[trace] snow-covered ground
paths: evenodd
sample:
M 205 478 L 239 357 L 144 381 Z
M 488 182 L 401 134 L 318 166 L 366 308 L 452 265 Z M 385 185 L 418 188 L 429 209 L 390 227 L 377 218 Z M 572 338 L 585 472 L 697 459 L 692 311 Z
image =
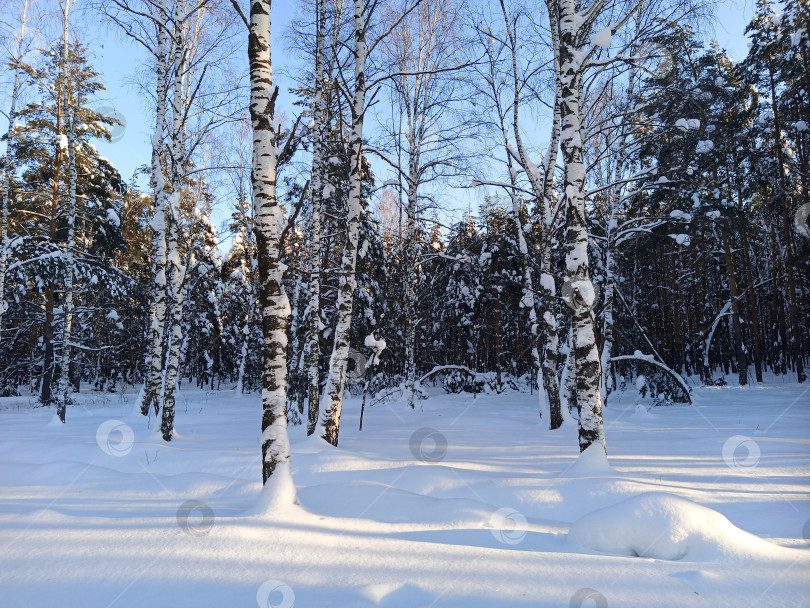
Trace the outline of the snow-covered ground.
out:
M 0 399 L 0 607 L 77 606 L 267 607 L 372 606 L 394 607 L 591 606 L 789 607 L 810 605 L 810 389 L 789 383 L 753 388 L 726 387 L 695 390 L 695 406 L 648 407 L 638 403 L 638 394 L 615 395 L 605 413 L 610 466 L 596 454 L 578 460 L 575 428 L 549 432 L 538 422 L 536 398 L 526 394 L 433 396 L 410 412 L 400 403 L 379 404 L 365 411 L 364 430 L 358 433 L 359 402 L 346 401 L 338 449 L 292 428 L 293 468 L 300 506 L 281 513 L 258 513 L 255 505 L 260 492 L 258 396 L 181 390 L 176 421 L 179 435 L 167 446 L 132 408 L 133 396 L 82 394 L 68 411 L 68 425 L 53 424 L 53 410 L 33 407 L 33 398 Z

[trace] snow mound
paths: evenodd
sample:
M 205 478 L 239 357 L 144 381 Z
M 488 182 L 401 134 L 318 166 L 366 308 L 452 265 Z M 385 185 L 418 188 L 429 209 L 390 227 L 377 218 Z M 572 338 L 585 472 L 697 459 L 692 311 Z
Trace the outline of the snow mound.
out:
M 612 476 L 618 474 L 618 471 L 610 467 L 608 463 L 606 453 L 602 444 L 597 442 L 588 447 L 569 468 L 559 475 L 563 478 L 598 477 L 607 475 Z
M 295 487 L 290 470 L 289 460 L 281 463 L 277 464 L 273 474 L 263 486 L 256 502 L 252 506 L 242 513 L 242 515 L 256 517 L 270 520 L 287 518 L 292 514 L 300 514 L 302 510 L 299 504 Z
M 664 493 L 650 492 L 633 497 L 612 506 L 589 513 L 573 523 L 568 534 L 568 540 L 572 543 L 606 553 L 669 560 L 715 561 L 719 558 L 744 559 L 758 558 L 771 559 L 798 557 L 793 550 L 778 546 L 736 527 L 723 515 L 711 509 L 682 498 Z

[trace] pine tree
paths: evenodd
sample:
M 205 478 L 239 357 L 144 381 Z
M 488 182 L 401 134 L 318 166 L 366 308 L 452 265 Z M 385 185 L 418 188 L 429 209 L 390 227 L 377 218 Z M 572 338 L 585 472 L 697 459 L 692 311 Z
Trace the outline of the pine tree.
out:
M 99 265 L 96 249 L 104 243 L 114 246 L 120 239 L 120 220 L 113 206 L 126 187 L 116 170 L 96 152 L 90 141 L 94 137 L 110 137 L 106 127 L 116 123 L 115 119 L 100 115 L 89 107 L 92 97 L 104 88 L 86 58 L 87 49 L 77 42 L 69 46 L 65 71 L 71 81 L 66 89 L 62 68 L 62 49 L 44 51 L 42 67 L 23 65 L 28 76 L 37 82 L 40 100 L 30 103 L 19 112 L 24 124 L 14 128 L 14 153 L 22 172 L 24 184 L 20 187 L 18 207 L 10 219 L 13 233 L 22 236 L 14 255 L 20 260 L 19 268 L 35 290 L 41 295 L 44 318 L 37 323 L 43 339 L 40 390 L 40 398 L 43 403 L 52 402 L 56 363 L 56 338 L 64 321 L 63 301 L 65 294 L 66 265 L 59 249 L 65 247 L 72 227 L 74 269 L 71 273 L 78 290 L 100 270 L 109 273 L 112 289 L 127 290 L 129 282 L 126 278 L 111 272 L 108 264 Z M 75 215 L 69 213 L 71 185 L 67 129 L 69 119 L 74 124 L 73 133 L 76 173 L 75 182 Z M 68 215 L 75 217 L 71 227 Z

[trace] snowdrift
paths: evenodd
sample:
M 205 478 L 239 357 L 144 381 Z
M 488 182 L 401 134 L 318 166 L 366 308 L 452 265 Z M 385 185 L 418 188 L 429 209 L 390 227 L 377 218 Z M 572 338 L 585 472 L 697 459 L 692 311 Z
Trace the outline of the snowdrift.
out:
M 605 450 L 601 443 L 597 442 L 588 447 L 585 451 L 581 453 L 573 464 L 560 474 L 560 478 L 580 478 L 612 476 L 618 476 L 619 472 L 609 466 Z
M 721 559 L 785 559 L 796 560 L 799 551 L 778 546 L 736 527 L 723 515 L 711 509 L 688 500 L 667 493 L 649 492 L 630 498 L 612 506 L 597 510 L 582 517 L 571 525 L 568 536 L 570 542 L 599 552 L 668 560 L 711 561 Z

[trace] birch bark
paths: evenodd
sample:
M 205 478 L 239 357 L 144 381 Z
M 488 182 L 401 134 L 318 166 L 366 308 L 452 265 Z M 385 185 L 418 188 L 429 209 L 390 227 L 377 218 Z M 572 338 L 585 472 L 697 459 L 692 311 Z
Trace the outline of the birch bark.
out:
M 541 274 L 540 289 L 544 323 L 535 329 L 535 321 L 531 321 L 532 325 L 533 355 L 539 359 L 539 352 L 535 353 L 541 337 L 543 341 L 543 356 L 537 372 L 542 374 L 542 382 L 538 383 L 541 417 L 546 410 L 550 429 L 561 427 L 564 419 L 560 397 L 560 384 L 557 372 L 557 362 L 559 355 L 559 340 L 555 315 L 556 285 L 552 272 L 552 240 L 553 220 L 551 212 L 553 197 L 554 175 L 558 153 L 560 132 L 559 33 L 556 27 L 551 28 L 555 73 L 554 107 L 550 143 L 542 164 L 542 174 L 527 152 L 520 133 L 519 118 L 520 87 L 517 62 L 517 42 L 516 35 L 509 21 L 505 3 L 501 0 L 501 6 L 509 39 L 512 58 L 512 72 L 514 91 L 513 114 L 513 127 L 517 149 L 521 165 L 526 172 L 540 208 L 541 222 Z M 524 267 L 524 292 L 529 293 L 534 308 L 534 298 L 528 266 Z M 546 3 L 552 23 L 556 18 L 556 3 L 552 0 Z M 542 327 L 542 334 L 536 331 Z
M 69 373 L 71 354 L 70 344 L 74 309 L 73 298 L 75 225 L 76 217 L 76 194 L 77 176 L 75 150 L 76 146 L 75 116 L 76 108 L 81 106 L 81 99 L 72 99 L 71 75 L 69 71 L 69 12 L 73 4 L 73 0 L 65 0 L 60 3 L 63 13 L 62 84 L 66 120 L 66 135 L 67 139 L 69 183 L 68 187 L 67 238 L 63 257 L 65 266 L 64 299 L 62 305 L 63 313 L 62 346 L 60 360 L 60 368 L 59 389 L 57 397 L 57 414 L 61 422 L 65 424 L 67 404 L 70 390 Z
M 321 212 L 323 185 L 323 160 L 322 156 L 324 129 L 324 94 L 323 85 L 325 32 L 326 24 L 326 0 L 318 0 L 316 7 L 317 11 L 314 102 L 313 107 L 313 144 L 311 206 L 311 226 L 309 256 L 310 324 L 308 338 L 308 406 L 307 436 L 314 434 L 317 424 L 320 406 L 320 338 L 321 324 L 320 305 L 321 286 L 320 282 L 321 264 Z
M 171 307 L 168 330 L 169 336 L 162 401 L 163 405 L 161 432 L 164 441 L 171 441 L 174 425 L 177 378 L 179 373 L 180 353 L 183 341 L 182 328 L 183 303 L 184 299 L 183 287 L 187 265 L 182 263 L 179 248 L 179 238 L 181 203 L 184 184 L 186 158 L 185 127 L 186 92 L 185 87 L 190 50 L 185 30 L 185 1 L 176 0 L 174 7 L 172 43 L 174 71 L 172 101 L 172 125 L 170 141 L 171 171 L 171 194 L 168 199 L 166 218 L 166 244 L 168 279 L 168 295 Z
M 597 442 L 605 446 L 602 413 L 602 401 L 599 390 L 600 363 L 594 328 L 593 308 L 595 295 L 589 272 L 588 249 L 588 237 L 585 219 L 585 172 L 582 133 L 582 76 L 584 52 L 581 47 L 583 15 L 576 12 L 574 0 L 559 0 L 557 9 L 560 47 L 560 77 L 561 145 L 565 166 L 564 190 L 566 199 L 565 264 L 566 280 L 570 286 L 569 304 L 573 312 L 572 324 L 574 361 L 577 383 L 577 406 L 579 413 L 579 444 L 581 452 Z M 590 7 L 589 11 L 599 11 L 598 2 Z
M 355 28 L 355 71 L 354 94 L 351 110 L 352 116 L 352 129 L 349 143 L 351 152 L 349 200 L 347 218 L 347 235 L 341 261 L 341 273 L 337 305 L 338 315 L 333 350 L 330 358 L 329 373 L 324 394 L 325 402 L 321 436 L 332 445 L 338 446 L 340 422 L 349 350 L 349 336 L 356 279 L 355 273 L 360 222 L 362 191 L 362 139 L 365 110 L 366 83 L 365 74 L 366 58 L 364 0 L 355 0 L 354 24 Z
M 251 85 L 250 110 L 253 133 L 252 175 L 254 214 L 254 230 L 257 246 L 258 290 L 262 319 L 263 344 L 262 403 L 262 476 L 265 486 L 273 478 L 277 491 L 286 493 L 275 496 L 279 500 L 295 500 L 290 471 L 290 451 L 286 416 L 287 344 L 286 326 L 290 308 L 282 281 L 285 267 L 280 258 L 284 217 L 277 200 L 276 184 L 279 153 L 277 132 L 274 125 L 275 102 L 278 91 L 274 86 L 270 42 L 272 0 L 251 0 L 250 7 L 248 53 Z
M 167 96 L 166 77 L 168 53 L 168 16 L 166 8 L 166 0 L 160 0 L 158 5 L 157 44 L 153 53 L 156 64 L 156 101 L 155 124 L 151 144 L 151 175 L 154 192 L 154 209 L 150 227 L 152 231 L 152 250 L 153 254 L 151 318 L 149 348 L 147 358 L 148 370 L 140 407 L 142 415 L 148 415 L 151 407 L 158 414 L 163 372 L 163 340 L 166 311 L 166 198 L 165 181 L 162 164 L 164 130 L 167 106 Z

